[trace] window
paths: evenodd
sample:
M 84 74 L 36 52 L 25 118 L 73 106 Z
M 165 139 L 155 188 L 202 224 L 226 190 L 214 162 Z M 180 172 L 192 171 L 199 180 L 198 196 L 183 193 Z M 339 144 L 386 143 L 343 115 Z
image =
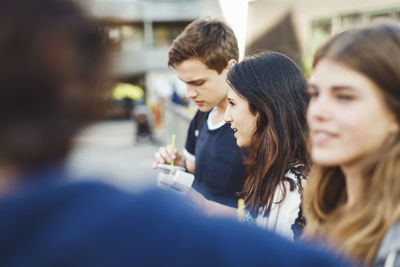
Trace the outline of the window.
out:
M 138 51 L 143 50 L 144 44 L 144 28 L 142 23 L 125 23 L 105 22 L 103 28 L 104 33 L 110 46 L 111 46 L 113 50 L 122 51 Z
M 157 47 L 161 47 L 170 46 L 175 38 L 179 35 L 190 22 L 191 21 L 186 21 L 182 22 L 154 22 L 153 26 L 154 40 L 154 46 Z

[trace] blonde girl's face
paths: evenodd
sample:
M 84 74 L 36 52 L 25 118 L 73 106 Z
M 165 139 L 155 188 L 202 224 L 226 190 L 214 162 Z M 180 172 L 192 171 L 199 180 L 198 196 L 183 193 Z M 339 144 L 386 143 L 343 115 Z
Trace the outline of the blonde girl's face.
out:
M 329 59 L 322 59 L 316 66 L 310 81 L 309 89 L 311 97 L 307 116 L 312 146 L 312 158 L 314 162 L 324 166 L 340 166 L 344 167 L 359 163 L 366 156 L 378 150 L 383 144 L 389 135 L 398 131 L 399 127 L 394 114 L 390 111 L 384 101 L 382 93 L 378 86 L 366 76 L 346 66 Z

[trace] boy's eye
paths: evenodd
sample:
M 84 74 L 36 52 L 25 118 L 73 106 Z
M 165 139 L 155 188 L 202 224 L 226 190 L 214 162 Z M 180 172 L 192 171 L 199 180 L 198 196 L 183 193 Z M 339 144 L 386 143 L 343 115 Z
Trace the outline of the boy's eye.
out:
M 200 81 L 196 81 L 192 83 L 192 85 L 199 86 L 203 85 L 205 81 L 203 80 L 198 80 Z

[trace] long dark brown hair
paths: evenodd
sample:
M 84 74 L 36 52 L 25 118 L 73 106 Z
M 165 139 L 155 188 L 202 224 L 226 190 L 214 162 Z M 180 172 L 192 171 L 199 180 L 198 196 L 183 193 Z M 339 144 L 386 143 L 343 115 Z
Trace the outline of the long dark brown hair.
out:
M 301 164 L 304 172 L 308 172 L 309 164 L 309 158 L 307 150 L 308 127 L 306 121 L 306 110 L 309 98 L 307 91 L 307 82 L 302 71 L 291 59 L 279 53 L 269 52 L 247 58 L 233 67 L 227 75 L 228 83 L 239 95 L 248 101 L 250 110 L 253 114 L 257 114 L 256 130 L 249 148 L 249 153 L 245 163 L 248 173 L 241 195 L 245 200 L 246 205 L 255 215 L 260 207 L 266 206 L 269 211 L 273 203 L 273 199 L 276 188 L 286 180 L 285 175 L 289 168 Z M 284 185 L 282 201 L 286 194 Z M 292 183 L 291 190 L 294 188 Z

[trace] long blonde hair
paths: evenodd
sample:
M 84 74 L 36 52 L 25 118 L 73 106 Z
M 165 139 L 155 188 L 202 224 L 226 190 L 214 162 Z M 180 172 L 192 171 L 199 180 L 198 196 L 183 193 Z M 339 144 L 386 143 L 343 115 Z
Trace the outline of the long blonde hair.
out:
M 367 164 L 363 174 L 363 183 L 360 189 L 360 197 L 354 206 L 345 210 L 344 205 L 347 199 L 345 177 L 339 167 L 324 167 L 317 164 L 313 165 L 305 192 L 304 205 L 307 222 L 305 233 L 305 238 L 326 239 L 336 248 L 343 252 L 366 264 L 372 264 L 383 237 L 400 215 L 400 136 L 398 133 L 389 137 L 385 144 L 378 153 L 366 157 Z M 400 25 L 393 23 L 381 23 L 370 27 L 357 28 L 340 33 L 329 40 L 317 53 L 315 57 L 314 66 L 323 58 L 328 58 L 345 65 L 367 76 L 378 85 L 384 95 L 385 103 L 396 116 L 398 123 L 400 119 Z

